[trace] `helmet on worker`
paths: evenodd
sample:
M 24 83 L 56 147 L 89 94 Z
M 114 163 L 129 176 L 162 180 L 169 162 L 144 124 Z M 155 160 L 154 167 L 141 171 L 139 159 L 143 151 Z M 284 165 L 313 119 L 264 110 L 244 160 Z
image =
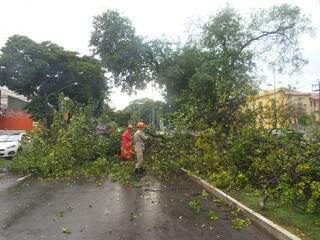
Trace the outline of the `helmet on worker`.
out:
M 137 125 L 137 128 L 142 129 L 146 126 L 145 125 L 143 122 L 139 122 Z

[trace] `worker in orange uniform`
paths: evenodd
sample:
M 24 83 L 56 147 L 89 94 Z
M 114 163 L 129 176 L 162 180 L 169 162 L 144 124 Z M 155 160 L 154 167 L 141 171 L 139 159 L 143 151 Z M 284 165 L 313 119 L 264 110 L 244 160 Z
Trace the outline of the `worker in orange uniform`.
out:
M 141 175 L 144 173 L 143 164 L 143 153 L 145 149 L 145 141 L 147 138 L 147 137 L 144 133 L 144 128 L 145 126 L 143 122 L 139 122 L 137 125 L 138 130 L 135 133 L 133 138 L 134 140 L 134 149 L 136 154 L 137 160 L 137 162 L 135 168 L 135 174 L 140 175 Z
M 130 123 L 127 128 L 123 133 L 121 136 L 121 152 L 120 156 L 122 160 L 126 161 L 131 160 L 133 155 L 132 136 L 132 131 L 133 127 Z

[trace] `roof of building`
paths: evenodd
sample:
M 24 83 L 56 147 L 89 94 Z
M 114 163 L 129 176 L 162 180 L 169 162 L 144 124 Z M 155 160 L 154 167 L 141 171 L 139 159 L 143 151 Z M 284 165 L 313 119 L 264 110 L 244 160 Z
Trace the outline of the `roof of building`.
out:
M 307 92 L 304 92 L 295 90 L 291 90 L 283 88 L 278 88 L 274 93 L 274 90 L 266 90 L 259 92 L 258 96 L 257 97 L 259 98 L 264 97 L 266 96 L 275 94 L 275 92 L 277 93 L 282 92 L 287 95 L 291 95 L 304 96 L 310 96 L 311 93 Z
M 0 87 L 1 95 L 5 95 L 2 93 L 4 93 L 8 96 L 10 96 L 18 99 L 25 102 L 29 102 L 29 101 L 25 96 L 21 95 L 18 94 L 10 90 L 6 87 Z

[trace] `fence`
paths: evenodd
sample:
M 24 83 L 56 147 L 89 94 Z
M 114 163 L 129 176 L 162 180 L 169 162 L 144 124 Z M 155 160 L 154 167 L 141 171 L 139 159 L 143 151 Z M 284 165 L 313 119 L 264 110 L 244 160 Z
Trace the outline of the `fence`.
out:
M 23 130 L 27 131 L 32 130 L 33 123 L 32 116 L 28 114 L 22 112 L 10 111 L 9 111 L 4 114 L 0 115 L 0 130 Z

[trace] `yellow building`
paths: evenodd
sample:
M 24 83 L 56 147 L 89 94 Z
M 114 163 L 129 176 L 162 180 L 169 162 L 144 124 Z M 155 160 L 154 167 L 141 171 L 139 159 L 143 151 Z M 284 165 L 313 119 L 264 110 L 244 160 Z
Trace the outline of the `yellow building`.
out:
M 320 108 L 320 97 L 319 93 L 312 93 L 310 98 L 311 104 L 311 111 L 314 112 L 318 112 L 319 114 Z
M 284 87 L 279 89 L 266 91 L 261 91 L 254 99 L 253 103 L 251 104 L 251 108 L 257 111 L 258 115 L 257 122 L 262 126 L 269 128 L 275 127 L 275 126 L 279 127 L 286 123 L 297 123 L 299 118 L 305 114 L 310 115 L 318 111 L 320 102 L 318 95 L 306 92 L 285 89 Z

